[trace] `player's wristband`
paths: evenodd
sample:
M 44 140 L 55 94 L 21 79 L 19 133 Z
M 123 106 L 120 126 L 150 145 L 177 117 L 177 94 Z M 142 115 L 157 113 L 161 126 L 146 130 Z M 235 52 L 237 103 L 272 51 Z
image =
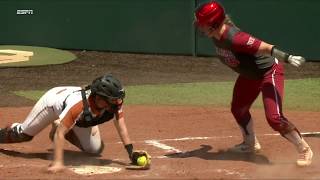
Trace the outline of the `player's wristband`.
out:
M 133 145 L 131 144 L 127 144 L 126 146 L 125 144 L 125 149 L 126 149 L 131 160 L 131 156 L 133 151 Z
M 289 54 L 278 49 L 274 46 L 273 45 L 271 52 L 271 56 L 276 58 L 280 60 L 285 60 L 283 61 L 288 62 L 288 59 L 290 55 Z

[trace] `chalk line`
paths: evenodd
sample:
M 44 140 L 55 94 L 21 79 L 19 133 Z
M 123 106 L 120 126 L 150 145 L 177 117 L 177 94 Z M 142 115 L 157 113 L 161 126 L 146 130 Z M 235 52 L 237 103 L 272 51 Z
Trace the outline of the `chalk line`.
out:
M 182 141 L 199 140 L 217 139 L 235 138 L 237 138 L 241 136 L 234 135 L 230 135 L 228 136 L 217 136 L 205 137 L 207 136 L 201 137 L 188 137 L 176 138 L 158 139 L 153 139 L 137 141 L 131 141 L 134 143 L 146 143 L 146 141 L 152 141 L 163 142 L 178 141 Z M 278 133 L 268 133 L 266 134 L 256 134 L 257 137 L 264 136 L 280 136 L 280 134 Z M 300 134 L 304 135 L 320 135 L 320 132 L 314 131 L 316 132 L 306 132 Z M 118 144 L 122 143 L 120 140 L 119 142 L 111 143 L 107 143 L 110 144 Z
M 160 141 L 152 140 L 148 140 L 144 142 L 147 144 L 152 145 L 159 148 L 167 151 L 168 152 L 174 152 L 178 153 L 182 152 L 182 151 L 171 146 L 169 146 L 165 144 L 158 142 Z

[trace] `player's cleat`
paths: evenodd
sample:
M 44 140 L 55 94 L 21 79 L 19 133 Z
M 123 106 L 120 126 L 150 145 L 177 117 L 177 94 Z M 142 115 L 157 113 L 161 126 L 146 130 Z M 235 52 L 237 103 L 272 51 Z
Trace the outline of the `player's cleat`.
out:
M 302 167 L 309 166 L 312 162 L 313 153 L 310 147 L 305 147 L 307 148 L 303 148 L 305 149 L 299 153 L 299 156 L 297 161 L 296 162 L 298 166 Z
M 255 135 L 253 128 L 253 121 L 251 118 L 246 125 L 239 125 L 243 139 L 243 142 L 240 144 L 236 145 L 233 147 L 228 149 L 228 151 L 232 152 L 245 153 L 257 153 L 261 150 L 261 146 L 258 141 Z
M 291 143 L 295 145 L 299 155 L 298 154 L 298 158 L 296 162 L 297 166 L 303 167 L 305 166 L 309 166 L 312 162 L 313 153 L 310 147 L 306 141 L 301 137 L 300 133 L 296 130 L 294 130 L 284 135 Z
M 2 129 L 0 127 L 0 144 L 7 143 L 17 143 L 22 142 L 29 141 L 33 139 L 33 136 L 28 135 L 24 133 L 23 132 L 21 125 L 22 124 L 17 123 L 13 123 L 12 125 Z
M 249 144 L 245 142 L 243 142 L 240 144 L 238 144 L 233 147 L 228 149 L 228 151 L 232 152 L 243 153 L 256 153 L 260 152 L 261 148 L 261 146 L 259 142 L 257 141 L 253 144 Z

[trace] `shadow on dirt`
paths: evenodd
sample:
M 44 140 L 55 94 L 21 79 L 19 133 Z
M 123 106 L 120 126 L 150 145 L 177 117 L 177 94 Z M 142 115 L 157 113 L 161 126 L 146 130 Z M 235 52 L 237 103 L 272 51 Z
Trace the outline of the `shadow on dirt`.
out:
M 245 153 L 239 153 L 227 151 L 209 152 L 212 148 L 212 146 L 208 145 L 201 145 L 201 148 L 190 151 L 168 154 L 164 155 L 170 158 L 182 158 L 197 157 L 206 160 L 225 160 L 242 161 L 251 162 L 257 164 L 261 164 L 270 165 L 272 164 L 269 160 L 268 158 L 261 154 Z
M 78 151 L 65 150 L 64 153 L 64 162 L 66 166 L 70 165 L 74 166 L 85 165 L 95 165 L 100 166 L 112 164 L 124 165 L 128 165 L 127 164 L 119 161 L 116 161 L 108 159 L 99 159 L 100 156 L 96 156 L 86 153 Z M 50 160 L 50 162 L 53 158 L 53 153 L 49 152 L 30 153 L 20 152 L 17 151 L 4 149 L 0 148 L 0 153 L 10 156 L 17 157 L 19 157 L 27 159 L 35 159 Z M 53 150 L 48 150 L 51 151 Z
M 306 133 L 300 134 L 304 137 L 316 138 L 320 138 L 320 132 L 312 132 L 310 133 Z

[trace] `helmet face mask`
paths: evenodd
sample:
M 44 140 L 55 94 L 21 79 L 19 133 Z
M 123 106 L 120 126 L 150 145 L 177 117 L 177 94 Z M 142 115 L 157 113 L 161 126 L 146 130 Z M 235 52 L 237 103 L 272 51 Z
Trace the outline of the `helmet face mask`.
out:
M 120 101 L 122 102 L 122 101 L 125 97 L 125 91 L 121 84 L 119 80 L 115 78 L 112 74 L 106 74 L 106 75 L 99 77 L 93 81 L 90 87 L 91 91 L 91 94 L 96 95 L 98 95 L 111 104 L 114 104 Z
M 123 98 L 112 97 L 108 97 L 102 96 L 98 94 L 96 95 L 98 95 L 105 101 L 109 104 L 114 105 L 118 105 L 122 104 L 123 100 Z
M 111 105 L 111 106 L 115 105 L 117 106 L 122 104 L 123 103 L 123 99 L 113 98 L 112 99 L 110 98 L 104 97 L 97 94 L 93 97 L 95 97 L 95 102 L 96 106 L 98 106 L 100 108 L 105 108 Z M 102 101 L 104 102 L 101 102 Z
M 118 105 L 122 104 L 123 100 L 123 99 L 118 98 L 115 98 L 111 99 L 107 99 L 107 102 L 110 104 L 114 105 Z

